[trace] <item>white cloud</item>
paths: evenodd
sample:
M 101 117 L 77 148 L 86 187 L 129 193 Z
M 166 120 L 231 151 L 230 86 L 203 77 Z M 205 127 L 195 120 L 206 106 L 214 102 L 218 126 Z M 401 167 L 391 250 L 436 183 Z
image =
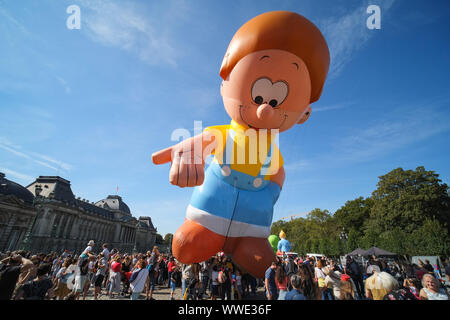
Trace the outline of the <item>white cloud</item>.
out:
M 379 32 L 376 30 L 369 30 L 366 25 L 366 21 L 369 16 L 366 12 L 368 5 L 373 3 L 367 3 L 344 15 L 337 18 L 333 17 L 318 22 L 319 27 L 327 41 L 330 51 L 330 63 L 329 78 L 336 78 L 345 66 L 353 57 L 357 51 L 364 47 L 369 40 Z M 378 4 L 381 9 L 381 28 L 383 28 L 383 18 L 393 4 L 395 0 L 388 0 Z
M 67 83 L 66 80 L 59 76 L 54 75 L 56 76 L 55 77 L 58 81 L 63 87 L 64 88 L 66 93 L 69 94 L 71 93 L 71 89 Z
M 14 155 L 19 157 L 24 158 L 40 165 L 54 170 L 59 172 L 62 169 L 66 171 L 70 171 L 72 169 L 72 165 L 66 163 L 52 158 L 48 156 L 33 152 L 29 152 L 22 150 L 22 147 L 12 143 L 4 137 L 0 137 L 0 148 Z M 56 164 L 56 167 L 51 164 Z M 40 160 L 35 158 L 40 158 Z
M 87 0 L 82 2 L 81 24 L 82 28 L 86 28 L 88 36 L 93 40 L 107 46 L 117 47 L 121 49 L 132 53 L 136 55 L 143 61 L 151 65 L 162 64 L 160 63 L 176 66 L 176 50 L 170 37 L 168 37 L 166 32 L 170 25 L 170 23 L 165 24 L 161 23 L 156 24 L 149 17 L 142 13 L 138 12 L 138 8 L 129 3 L 126 5 L 120 5 L 111 1 L 91 1 Z
M 347 108 L 352 106 L 356 104 L 352 103 L 339 103 L 341 104 L 337 104 L 326 106 L 319 106 L 321 107 L 312 106 L 312 111 L 313 113 L 320 112 L 335 110 L 337 110 Z
M 333 155 L 333 161 L 339 160 L 350 161 L 367 161 L 382 156 L 406 146 L 425 140 L 433 136 L 450 130 L 450 123 L 447 116 L 435 107 L 423 106 L 422 107 L 406 109 L 399 109 L 386 115 L 384 119 L 375 122 L 371 125 L 339 140 L 335 144 L 335 151 Z M 391 118 L 386 117 L 391 116 Z
M 34 179 L 34 178 L 28 175 L 11 170 L 3 167 L 0 167 L 0 171 L 4 173 L 5 173 L 7 179 L 11 180 L 10 177 L 10 176 L 17 179 L 22 180 L 20 181 L 25 183 L 23 184 L 27 184 L 33 181 Z
M 284 164 L 284 168 L 289 171 L 293 171 L 306 169 L 311 164 L 306 160 L 301 160 L 292 163 Z

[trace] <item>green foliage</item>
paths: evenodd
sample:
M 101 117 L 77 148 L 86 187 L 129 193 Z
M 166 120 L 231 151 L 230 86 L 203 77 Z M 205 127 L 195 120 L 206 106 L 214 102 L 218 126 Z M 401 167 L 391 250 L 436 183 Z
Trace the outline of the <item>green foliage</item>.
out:
M 164 244 L 164 240 L 160 234 L 156 234 L 155 244 Z
M 163 241 L 164 239 L 164 243 L 168 245 L 170 245 L 173 238 L 173 234 L 169 233 L 165 235 Z
M 427 219 L 421 227 L 413 232 L 410 237 L 410 242 L 412 247 L 409 249 L 417 255 L 437 255 L 448 256 L 450 253 L 450 241 L 448 237 L 448 229 L 443 227 L 440 223 L 436 220 Z
M 335 221 L 338 227 L 348 230 L 352 228 L 359 232 L 362 232 L 363 226 L 365 221 L 369 218 L 370 214 L 371 207 L 373 206 L 373 200 L 369 198 L 365 199 L 363 197 L 359 197 L 359 198 L 352 200 L 346 202 L 344 206 L 337 210 L 334 215 Z
M 309 253 L 322 253 L 329 256 L 337 256 L 351 251 L 359 247 L 366 249 L 376 246 L 401 255 L 450 255 L 450 241 L 448 237 L 448 230 L 450 214 L 450 199 L 448 186 L 439 180 L 439 175 L 432 171 L 426 171 L 423 167 L 419 167 L 414 170 L 405 170 L 398 168 L 380 177 L 376 189 L 369 198 L 361 197 L 348 201 L 332 215 L 329 211 L 316 208 L 304 218 L 300 218 L 289 221 L 279 221 L 272 223 L 271 234 L 278 235 L 281 230 L 285 232 L 292 245 L 292 250 L 302 255 Z M 339 237 L 343 228 L 348 231 L 346 244 Z
M 353 228 L 351 228 L 349 233 L 348 234 L 348 238 L 346 242 L 348 252 L 347 253 L 352 251 L 358 248 L 359 232 L 357 231 Z
M 432 171 L 427 171 L 422 167 L 418 167 L 415 171 L 410 170 L 404 171 L 402 168 L 398 168 L 381 177 L 376 189 L 371 196 L 374 201 L 370 217 L 372 221 L 371 226 L 381 233 L 392 229 L 393 226 L 399 227 L 405 232 L 409 233 L 421 227 L 425 219 L 429 218 L 438 220 L 442 224 L 449 224 L 450 209 L 450 199 L 448 195 L 448 186 L 445 184 L 441 184 L 437 174 Z

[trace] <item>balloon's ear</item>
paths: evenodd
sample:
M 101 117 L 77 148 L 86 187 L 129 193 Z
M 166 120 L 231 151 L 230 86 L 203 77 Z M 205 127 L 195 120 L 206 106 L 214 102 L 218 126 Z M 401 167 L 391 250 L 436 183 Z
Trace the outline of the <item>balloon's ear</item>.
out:
M 310 116 L 312 110 L 311 106 L 308 106 L 300 120 L 296 123 L 299 124 L 303 124 Z

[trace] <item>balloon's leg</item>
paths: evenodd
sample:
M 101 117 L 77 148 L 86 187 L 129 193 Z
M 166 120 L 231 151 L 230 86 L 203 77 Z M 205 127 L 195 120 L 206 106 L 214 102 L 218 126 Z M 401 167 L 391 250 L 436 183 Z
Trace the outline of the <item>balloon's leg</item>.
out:
M 224 249 L 225 253 L 231 254 L 234 262 L 241 268 L 256 278 L 264 278 L 265 272 L 272 262 L 276 260 L 272 247 L 266 238 L 244 237 L 238 237 L 234 238 L 228 238 L 225 244 Z
M 225 240 L 225 237 L 213 232 L 199 224 L 186 218 L 183 224 L 174 234 L 172 245 L 172 252 L 176 259 L 182 263 L 186 264 L 197 263 L 208 260 L 212 256 L 221 251 Z

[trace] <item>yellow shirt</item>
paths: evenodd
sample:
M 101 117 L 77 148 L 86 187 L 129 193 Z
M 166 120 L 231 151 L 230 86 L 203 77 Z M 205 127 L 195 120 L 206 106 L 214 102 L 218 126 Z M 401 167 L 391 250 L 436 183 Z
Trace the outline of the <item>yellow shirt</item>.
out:
M 283 159 L 276 143 L 277 135 L 271 130 L 257 130 L 244 127 L 232 120 L 230 125 L 226 125 L 212 126 L 205 129 L 214 135 L 217 143 L 215 150 L 213 150 L 214 160 L 221 164 L 229 164 L 232 170 L 238 171 L 252 176 L 256 176 L 261 172 L 265 180 L 270 180 L 270 176 L 276 174 L 283 165 Z M 268 157 L 271 146 L 272 148 L 271 157 Z M 231 146 L 229 139 L 233 139 L 233 143 Z M 224 151 L 226 155 L 223 160 Z M 227 141 L 229 143 L 227 148 Z

